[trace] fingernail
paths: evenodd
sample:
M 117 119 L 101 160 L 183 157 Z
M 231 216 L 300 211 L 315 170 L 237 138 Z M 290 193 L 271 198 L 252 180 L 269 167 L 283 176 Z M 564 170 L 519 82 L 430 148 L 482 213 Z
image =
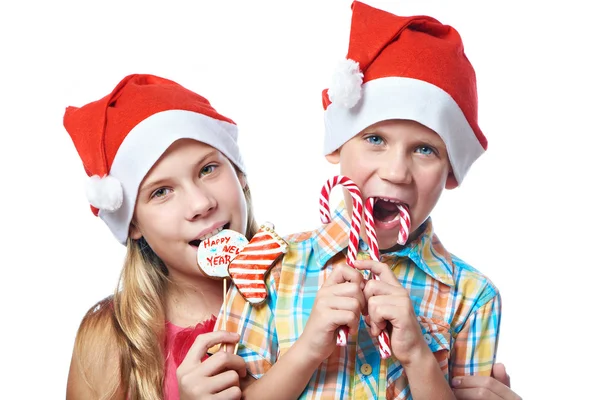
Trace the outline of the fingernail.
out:
M 460 386 L 461 382 L 461 379 L 457 378 L 453 378 L 451 383 L 453 387 L 455 387 Z

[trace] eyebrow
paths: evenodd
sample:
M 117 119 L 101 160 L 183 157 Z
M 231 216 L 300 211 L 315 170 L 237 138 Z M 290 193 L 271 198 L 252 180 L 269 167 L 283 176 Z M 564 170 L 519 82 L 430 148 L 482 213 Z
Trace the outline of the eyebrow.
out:
M 164 178 L 160 178 L 146 183 L 140 188 L 139 192 L 141 193 L 149 190 L 152 188 L 161 186 L 171 178 L 166 177 Z M 195 164 L 195 168 L 205 163 L 208 158 L 214 157 L 218 155 L 218 151 L 215 149 L 213 149 L 200 158 Z

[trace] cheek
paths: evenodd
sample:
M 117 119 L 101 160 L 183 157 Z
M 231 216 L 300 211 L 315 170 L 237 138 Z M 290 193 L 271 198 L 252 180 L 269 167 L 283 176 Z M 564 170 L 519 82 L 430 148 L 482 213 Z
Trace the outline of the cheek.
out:
M 162 241 L 171 239 L 176 235 L 177 231 L 176 221 L 177 217 L 170 207 L 157 207 L 157 208 L 138 213 L 138 225 L 143 235 L 149 243 L 159 243 Z
M 441 168 L 434 171 L 425 172 L 416 177 L 415 181 L 418 182 L 418 189 L 421 199 L 426 199 L 425 203 L 426 203 L 428 207 L 433 207 L 439 199 L 444 189 L 448 172 Z
M 369 160 L 364 156 L 360 156 L 347 153 L 340 159 L 340 174 L 348 177 L 360 186 L 361 183 L 368 177 L 369 173 L 373 168 L 370 164 Z

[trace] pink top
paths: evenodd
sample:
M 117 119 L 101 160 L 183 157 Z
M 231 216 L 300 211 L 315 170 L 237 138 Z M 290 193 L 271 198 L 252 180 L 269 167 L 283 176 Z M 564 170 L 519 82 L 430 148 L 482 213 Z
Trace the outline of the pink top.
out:
M 174 325 L 167 321 L 166 325 L 165 350 L 166 357 L 165 364 L 164 397 L 165 400 L 178 400 L 180 399 L 176 374 L 177 367 L 180 365 L 196 337 L 200 334 L 212 332 L 217 318 L 213 316 L 209 319 L 193 327 L 184 328 Z

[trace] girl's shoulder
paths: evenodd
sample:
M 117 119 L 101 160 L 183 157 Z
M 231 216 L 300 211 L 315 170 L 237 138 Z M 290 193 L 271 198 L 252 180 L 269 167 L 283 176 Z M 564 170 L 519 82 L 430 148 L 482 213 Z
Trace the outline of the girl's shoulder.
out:
M 75 342 L 69 374 L 68 389 L 68 398 L 82 398 L 101 398 L 112 399 L 123 398 L 120 389 L 120 359 L 119 338 L 113 304 L 113 297 L 109 296 L 95 304 L 89 309 L 83 318 L 78 330 Z M 104 397 L 100 394 L 113 394 Z
M 103 328 L 112 327 L 115 321 L 114 314 L 114 300 L 112 294 L 93 305 L 85 314 L 79 328 L 80 332 L 84 328 L 92 329 L 93 328 Z

